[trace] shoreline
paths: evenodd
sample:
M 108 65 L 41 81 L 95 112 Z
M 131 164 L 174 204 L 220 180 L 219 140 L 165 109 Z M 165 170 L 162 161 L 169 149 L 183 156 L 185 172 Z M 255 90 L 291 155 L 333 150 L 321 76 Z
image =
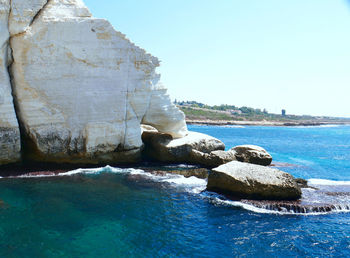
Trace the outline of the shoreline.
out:
M 343 213 L 350 211 L 350 204 L 340 202 L 343 197 L 350 196 L 350 192 L 346 192 L 334 190 L 325 191 L 308 185 L 308 181 L 304 180 L 306 183 L 302 185 L 298 184 L 301 189 L 305 189 L 301 198 L 297 200 L 283 200 L 255 199 L 243 198 L 225 193 L 217 195 L 215 191 L 209 190 L 206 188 L 191 192 L 198 194 L 205 192 L 205 196 L 212 196 L 212 200 L 222 204 L 236 207 L 240 207 L 246 210 L 261 213 L 271 214 L 298 215 L 318 215 L 336 213 L 340 212 Z M 145 167 L 134 166 L 135 169 L 140 169 L 152 176 L 151 185 L 149 180 L 149 176 L 145 177 L 140 174 L 128 174 L 126 178 L 129 182 L 146 182 L 148 187 L 154 185 L 158 182 L 168 182 L 172 181 L 172 175 L 177 175 L 185 177 L 178 184 L 182 184 L 183 180 L 191 180 L 192 177 L 197 177 L 196 182 L 208 178 L 209 169 L 196 166 L 192 167 L 183 167 L 178 164 L 174 166 L 165 166 L 161 163 L 156 164 L 143 164 Z M 65 169 L 57 170 L 53 167 L 51 167 L 52 170 L 31 171 L 31 172 L 14 176 L 4 177 L 2 179 L 39 179 L 43 177 L 47 178 L 65 176 L 76 176 L 79 174 L 84 174 L 84 171 L 71 174 L 64 174 L 69 171 L 67 166 Z M 314 201 L 324 197 L 333 199 L 320 203 Z M 281 163 L 277 163 L 273 166 L 293 166 L 293 164 Z M 0 200 L 0 207 L 6 205 L 6 202 Z M 99 173 L 100 171 L 94 171 L 91 173 Z M 104 169 L 104 167 L 97 166 L 100 169 Z M 160 177 L 155 180 L 154 177 Z M 164 180 L 165 176 L 167 180 Z
M 283 127 L 283 126 L 287 127 L 298 126 L 321 126 L 342 125 L 350 125 L 350 121 L 348 122 L 330 122 L 332 121 L 324 122 L 305 121 L 295 122 L 291 122 L 269 121 L 238 121 L 218 120 L 186 120 L 187 125 L 199 125 L 226 126 L 279 126 Z

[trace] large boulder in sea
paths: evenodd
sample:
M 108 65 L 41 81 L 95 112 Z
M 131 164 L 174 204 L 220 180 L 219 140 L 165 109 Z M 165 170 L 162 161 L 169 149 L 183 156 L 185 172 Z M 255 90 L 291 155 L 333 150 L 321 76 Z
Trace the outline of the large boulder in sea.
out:
M 207 190 L 229 195 L 236 198 L 263 200 L 296 200 L 301 198 L 301 190 L 293 177 L 289 174 L 276 169 L 263 166 L 239 162 L 237 161 L 233 161 L 213 169 L 208 178 Z
M 226 149 L 224 143 L 219 140 L 215 138 L 201 133 L 193 132 L 189 132 L 185 137 L 174 139 L 171 135 L 153 131 L 149 131 L 145 130 L 142 135 L 142 139 L 145 145 L 144 152 L 145 156 L 156 161 L 167 162 L 182 163 L 182 162 L 199 164 L 198 160 L 193 158 L 193 152 L 200 153 L 204 153 L 208 154 L 214 151 L 222 150 Z
M 272 156 L 263 148 L 258 146 L 252 145 L 241 145 L 233 148 L 230 150 L 236 153 L 235 155 L 238 161 L 250 163 L 260 165 L 267 166 L 271 164 L 272 160 Z
M 2 147 L 0 151 L 0 164 L 18 160 L 20 153 L 20 130 L 23 149 L 26 159 L 45 162 L 96 163 L 132 162 L 140 159 L 142 145 L 140 123 L 149 124 L 174 138 L 179 138 L 188 134 L 184 115 L 171 101 L 160 81 L 160 75 L 155 72 L 160 60 L 135 45 L 121 33 L 115 30 L 109 22 L 103 19 L 94 18 L 81 0 L 1 0 L 0 5 L 0 41 L 1 47 L 0 60 L 0 142 Z

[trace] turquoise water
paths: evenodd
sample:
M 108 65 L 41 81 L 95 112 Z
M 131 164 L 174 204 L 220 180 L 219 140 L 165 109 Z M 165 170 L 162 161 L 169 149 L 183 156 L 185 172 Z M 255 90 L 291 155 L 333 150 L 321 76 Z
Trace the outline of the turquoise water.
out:
M 51 177 L 0 179 L 0 257 L 209 257 L 229 257 L 236 256 L 259 257 L 287 257 L 291 256 L 326 257 L 350 257 L 350 213 L 335 213 L 315 216 L 285 215 L 263 213 L 228 203 L 206 193 L 200 193 L 205 187 L 205 181 L 193 178 L 186 179 L 180 176 L 168 176 L 156 177 L 139 170 L 107 168 L 73 171 L 68 176 Z M 191 130 L 203 132 L 218 137 L 226 143 L 228 148 L 240 144 L 256 144 L 264 147 L 273 154 L 275 161 L 295 164 L 298 166 L 282 168 L 296 175 L 310 179 L 328 179 L 331 184 L 338 184 L 334 181 L 350 181 L 350 127 L 329 127 L 299 128 L 257 127 L 235 128 L 191 126 Z

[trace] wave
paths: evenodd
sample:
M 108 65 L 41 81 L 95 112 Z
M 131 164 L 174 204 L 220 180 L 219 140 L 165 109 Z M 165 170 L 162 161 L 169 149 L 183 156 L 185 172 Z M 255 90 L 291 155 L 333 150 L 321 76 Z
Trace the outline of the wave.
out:
M 256 201 L 245 200 L 235 201 L 230 200 L 218 194 L 205 191 L 207 183 L 207 179 L 201 179 L 192 176 L 187 178 L 181 175 L 171 174 L 167 174 L 157 175 L 140 169 L 128 168 L 119 168 L 108 166 L 105 167 L 84 169 L 78 169 L 58 174 L 51 173 L 37 174 L 30 174 L 9 178 L 35 178 L 72 176 L 80 174 L 90 175 L 106 173 L 138 175 L 146 179 L 165 184 L 169 187 L 173 187 L 193 194 L 199 195 L 199 197 L 207 199 L 215 205 L 219 205 L 235 207 L 257 213 L 284 215 L 319 215 L 344 212 L 350 212 L 349 192 L 345 193 L 319 191 L 314 189 L 303 189 L 303 199 L 299 202 L 290 202 Z M 316 186 L 350 186 L 350 181 L 336 181 L 321 179 L 308 179 L 309 185 Z
M 327 193 L 319 192 L 312 189 L 303 189 L 303 197 L 301 201 L 272 201 L 240 200 L 230 200 L 220 194 L 208 192 L 203 192 L 201 195 L 215 205 L 231 207 L 243 209 L 251 212 L 264 214 L 287 215 L 310 216 L 323 215 L 337 213 L 350 213 L 350 202 L 347 195 L 345 196 L 327 196 Z
M 180 187 L 189 192 L 196 193 L 200 193 L 206 189 L 207 181 L 204 179 L 200 179 L 196 177 L 192 176 L 187 178 L 182 175 L 170 174 L 160 175 L 156 175 L 149 172 L 145 172 L 144 170 L 131 168 L 120 168 L 108 166 L 103 167 L 83 169 L 81 168 L 63 173 L 56 174 L 54 173 L 48 173 L 38 174 L 40 173 L 30 174 L 21 175 L 7 178 L 42 178 L 59 177 L 63 177 L 72 176 L 80 174 L 91 175 L 97 175 L 103 173 L 126 174 L 134 175 L 138 175 L 156 182 L 165 183 L 175 187 Z M 171 168 L 192 168 L 192 166 L 182 165 L 178 165 Z
M 14 176 L 8 177 L 6 178 L 37 178 L 54 177 L 58 177 L 71 176 L 79 174 L 92 174 L 109 173 L 122 174 L 129 173 L 133 173 L 137 174 L 142 172 L 142 170 L 130 168 L 123 169 L 121 168 L 117 168 L 109 166 L 105 166 L 107 167 L 93 168 L 83 169 L 81 168 L 74 170 L 62 173 L 39 173 L 41 172 L 35 173 L 31 173 L 18 176 Z
M 342 125 L 333 124 L 330 124 L 326 125 L 321 125 L 318 127 L 324 128 L 328 128 L 339 127 Z
M 251 211 L 256 213 L 273 214 L 281 214 L 282 216 L 282 213 L 271 210 L 260 208 L 257 207 L 253 205 L 248 204 L 238 201 L 234 201 L 222 199 L 221 199 L 217 197 L 210 200 L 212 202 L 217 205 L 229 206 L 233 207 L 242 208 L 246 210 Z
M 269 204 L 263 203 L 259 204 L 256 201 L 255 204 L 244 202 L 238 201 L 234 201 L 222 199 L 216 197 L 216 198 L 210 200 L 215 204 L 241 208 L 250 211 L 257 213 L 267 214 L 286 215 L 295 215 L 310 216 L 325 215 L 335 213 L 346 213 L 350 212 L 350 204 L 326 205 L 318 206 L 314 206 L 286 204 Z
M 230 128 L 247 128 L 245 126 L 239 125 L 226 125 L 223 127 Z
M 309 185 L 314 186 L 350 186 L 350 181 L 338 181 L 323 179 L 309 179 L 308 182 Z

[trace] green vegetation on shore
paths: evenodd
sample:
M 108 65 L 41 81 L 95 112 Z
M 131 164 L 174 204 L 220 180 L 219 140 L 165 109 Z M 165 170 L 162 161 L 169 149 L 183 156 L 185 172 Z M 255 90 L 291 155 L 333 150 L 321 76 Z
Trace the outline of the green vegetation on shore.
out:
M 237 107 L 233 105 L 229 105 L 211 106 L 201 103 L 194 101 L 180 101 L 182 102 L 175 101 L 175 104 L 185 113 L 187 120 L 206 120 L 217 121 L 221 120 L 230 121 L 258 121 L 281 122 L 287 123 L 288 122 L 337 122 L 349 122 L 350 119 L 344 119 L 332 117 L 318 117 L 305 115 L 301 116 L 293 115 L 289 115 L 275 114 L 270 113 L 266 110 L 256 109 L 249 107 Z

